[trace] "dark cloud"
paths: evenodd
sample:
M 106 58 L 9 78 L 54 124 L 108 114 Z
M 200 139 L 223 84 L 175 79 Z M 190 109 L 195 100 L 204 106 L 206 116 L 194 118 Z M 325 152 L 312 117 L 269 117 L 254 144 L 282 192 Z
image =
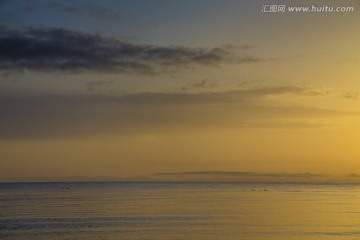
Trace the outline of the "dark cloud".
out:
M 285 87 L 277 88 L 200 93 L 195 94 L 185 93 L 142 93 L 119 96 L 50 96 L 12 96 L 3 93 L 0 98 L 0 139 L 7 139 L 63 138 L 102 134 L 127 134 L 141 132 L 181 129 L 214 127 L 219 128 L 288 128 L 320 127 L 321 120 L 328 121 L 329 118 L 350 116 L 358 113 L 306 107 L 268 105 L 260 99 L 270 95 L 293 94 L 307 94 L 308 89 L 301 91 L 297 88 Z
M 235 63 L 253 62 L 260 60 L 252 57 L 235 57 L 227 48 L 219 48 L 209 49 L 178 47 L 162 47 L 147 45 L 140 45 L 122 42 L 114 38 L 107 38 L 97 34 L 91 34 L 65 29 L 42 29 L 30 28 L 23 30 L 16 30 L 3 27 L 0 30 L 0 70 L 11 71 L 15 71 L 21 69 L 26 69 L 36 71 L 88 71 L 130 73 L 152 74 L 164 70 L 165 68 L 182 66 L 197 65 L 217 65 L 230 62 Z

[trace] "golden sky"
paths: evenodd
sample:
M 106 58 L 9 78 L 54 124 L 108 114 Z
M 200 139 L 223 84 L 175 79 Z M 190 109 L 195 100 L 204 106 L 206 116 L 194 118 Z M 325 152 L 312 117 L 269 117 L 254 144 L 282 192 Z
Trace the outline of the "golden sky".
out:
M 360 133 L 360 62 L 359 1 L 286 1 L 286 12 L 262 13 L 263 1 L 200 0 L 196 1 L 129 1 L 90 1 L 84 2 L 39 0 L 30 2 L 0 1 L 0 175 L 2 180 L 80 176 L 88 177 L 105 176 L 125 178 L 163 172 L 217 171 L 313 173 L 343 175 L 360 172 L 360 150 L 358 137 Z M 291 6 L 304 7 L 312 6 L 353 7 L 353 12 L 288 12 Z M 274 0 L 270 5 L 284 4 Z

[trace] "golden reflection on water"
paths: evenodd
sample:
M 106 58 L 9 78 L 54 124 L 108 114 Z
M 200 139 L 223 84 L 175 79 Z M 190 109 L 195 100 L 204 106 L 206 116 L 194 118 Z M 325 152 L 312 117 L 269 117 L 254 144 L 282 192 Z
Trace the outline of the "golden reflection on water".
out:
M 61 184 L 49 184 L 2 188 L 0 193 L 1 205 L 1 222 L 4 239 L 67 239 L 72 236 L 76 239 L 152 239 L 156 240 L 181 239 L 308 239 L 354 239 L 360 236 L 360 203 L 360 186 L 350 185 L 273 184 L 191 183 L 98 183 L 92 184 L 68 183 L 69 189 L 62 189 Z

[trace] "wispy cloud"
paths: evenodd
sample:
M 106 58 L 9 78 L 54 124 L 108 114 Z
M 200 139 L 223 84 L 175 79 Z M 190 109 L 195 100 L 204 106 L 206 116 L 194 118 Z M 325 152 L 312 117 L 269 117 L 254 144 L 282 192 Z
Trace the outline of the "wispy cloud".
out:
M 117 12 L 105 7 L 87 4 L 82 6 L 68 6 L 63 4 L 63 3 L 58 2 L 54 2 L 49 4 L 48 3 L 48 7 L 54 8 L 56 10 L 64 13 L 71 14 L 82 15 L 91 18 L 95 18 L 104 20 L 115 21 L 120 20 L 122 19 L 121 15 Z
M 238 182 L 289 182 L 335 182 L 339 180 L 330 175 L 315 174 L 306 172 L 302 173 L 275 173 L 245 172 L 216 171 L 200 171 L 196 172 L 190 172 L 168 173 L 161 173 L 153 174 L 148 176 L 148 180 L 169 181 L 203 181 Z M 260 188 L 250 188 L 249 191 L 268 191 L 268 189 Z
M 350 174 L 348 174 L 347 177 L 354 178 L 360 178 L 360 174 L 352 173 Z
M 249 56 L 236 56 L 229 47 L 217 47 L 210 49 L 182 47 L 177 47 L 173 46 L 167 47 L 126 43 L 114 38 L 105 37 L 98 34 L 92 34 L 71 30 L 58 28 L 56 29 L 49 29 L 29 28 L 21 30 L 2 27 L 0 30 L 0 70 L 7 71 L 15 71 L 21 69 L 46 72 L 57 71 L 77 72 L 82 71 L 112 72 L 121 73 L 154 74 L 172 67 L 180 67 L 207 65 L 215 66 L 227 63 L 244 63 L 262 61 L 258 58 Z
M 33 4 L 27 4 L 24 8 L 25 11 L 27 12 L 36 13 L 40 11 L 41 9 L 41 8 Z
M 181 86 L 181 90 L 186 91 L 186 90 L 197 89 L 212 88 L 217 86 L 218 85 L 215 81 L 211 81 L 207 79 L 204 79 L 196 81 L 191 81 L 186 85 L 182 87 Z
M 347 92 L 342 95 L 343 97 L 343 98 L 351 100 L 358 100 L 359 98 L 359 92 Z
M 33 14 L 37 14 L 37 13 L 51 10 L 67 14 L 83 16 L 88 18 L 112 21 L 117 21 L 122 19 L 121 15 L 117 11 L 101 6 L 89 4 L 77 5 L 67 5 L 61 2 L 57 2 L 43 3 L 38 2 L 34 3 L 29 3 L 23 6 L 22 10 L 29 13 Z
M 6 4 L 14 2 L 15 1 L 9 0 L 0 0 L 0 4 Z
M 109 85 L 114 83 L 114 81 L 106 80 L 102 81 L 98 81 L 90 82 L 86 83 L 86 89 L 90 91 L 92 91 L 97 88 L 103 86 Z
M 175 175 L 203 175 L 232 176 L 260 176 L 279 177 L 307 177 L 318 176 L 322 176 L 324 175 L 317 174 L 307 173 L 309 172 L 301 173 L 265 173 L 249 172 L 245 172 L 225 171 L 200 171 L 196 172 L 189 172 L 169 173 L 158 173 L 154 175 L 170 175 L 168 176 Z
M 0 111 L 2 116 L 0 120 L 0 138 L 9 139 L 67 137 L 102 134 L 112 134 L 116 133 L 125 134 L 140 132 L 169 130 L 213 127 L 222 128 L 303 128 L 323 126 L 328 119 L 355 115 L 359 113 L 309 107 L 272 105 L 265 101 L 266 96 L 277 96 L 285 94 L 307 95 L 310 90 L 296 87 L 285 87 L 281 88 L 272 88 L 241 90 L 222 92 L 188 93 L 151 93 L 147 92 L 120 96 L 62 96 L 58 95 L 52 96 L 13 96 L 2 94 L 0 101 Z M 111 84 L 99 81 L 92 84 Z

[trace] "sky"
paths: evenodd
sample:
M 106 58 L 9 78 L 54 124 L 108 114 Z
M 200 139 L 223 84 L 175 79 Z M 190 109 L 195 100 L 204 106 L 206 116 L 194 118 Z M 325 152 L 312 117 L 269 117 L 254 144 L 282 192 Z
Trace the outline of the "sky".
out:
M 36 179 L 107 176 L 125 179 L 159 173 L 222 171 L 276 173 L 311 173 L 360 177 L 360 150 L 358 137 L 360 133 L 360 27 L 360 3 L 354 0 L 335 1 L 183 0 L 90 0 L 86 1 L 52 0 L 0 0 L 0 177 L 2 181 L 15 181 L 23 179 Z M 290 7 L 353 8 L 347 12 L 291 12 Z M 274 7 L 285 6 L 285 12 L 269 10 Z

